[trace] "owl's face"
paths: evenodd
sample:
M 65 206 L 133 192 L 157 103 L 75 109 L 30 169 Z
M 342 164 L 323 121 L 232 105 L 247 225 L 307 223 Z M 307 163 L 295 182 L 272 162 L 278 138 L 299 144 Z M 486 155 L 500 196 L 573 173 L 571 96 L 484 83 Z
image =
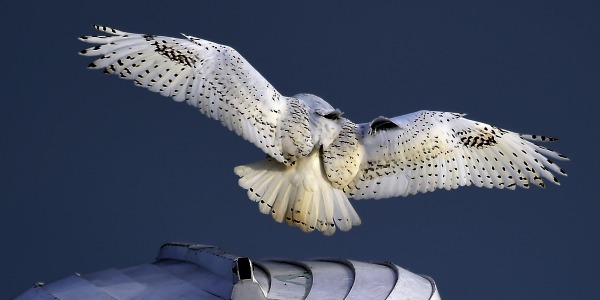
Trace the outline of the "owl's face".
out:
M 321 144 L 324 148 L 328 148 L 331 143 L 338 137 L 342 128 L 341 123 L 342 118 L 340 117 L 341 113 L 336 114 L 338 115 L 328 114 L 322 115 L 318 113 L 315 113 L 311 116 L 314 121 L 312 123 L 314 124 L 316 131 L 311 132 L 318 132 L 320 136 L 318 138 L 318 143 Z
M 326 148 L 328 147 L 339 134 L 341 127 L 340 121 L 342 113 L 339 109 L 334 109 L 328 102 L 317 96 L 310 94 L 298 94 L 293 97 L 298 99 L 304 103 L 308 109 L 311 121 L 311 130 L 313 143 L 316 145 L 321 145 Z

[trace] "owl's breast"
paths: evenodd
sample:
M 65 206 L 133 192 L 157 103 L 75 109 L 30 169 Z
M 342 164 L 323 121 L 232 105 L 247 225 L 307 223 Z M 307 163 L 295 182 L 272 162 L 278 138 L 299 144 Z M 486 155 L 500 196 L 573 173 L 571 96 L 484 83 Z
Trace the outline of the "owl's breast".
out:
M 359 167 L 363 156 L 363 151 L 358 139 L 357 132 L 357 125 L 346 119 L 341 119 L 341 129 L 338 136 L 327 147 L 323 147 L 321 154 L 324 172 L 334 188 L 341 189 L 351 182 L 359 171 Z

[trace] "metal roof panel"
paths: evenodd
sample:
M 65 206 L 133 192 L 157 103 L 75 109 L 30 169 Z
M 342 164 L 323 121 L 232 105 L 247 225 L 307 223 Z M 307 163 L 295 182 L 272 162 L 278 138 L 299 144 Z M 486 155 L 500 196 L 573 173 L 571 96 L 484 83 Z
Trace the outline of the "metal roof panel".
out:
M 234 293 L 237 299 L 309 299 L 440 299 L 434 282 L 430 278 L 412 273 L 392 263 L 370 263 L 339 259 L 306 260 L 302 261 L 282 259 L 253 260 L 225 253 L 221 249 L 211 246 L 170 243 L 162 246 L 155 262 L 121 269 L 110 269 L 82 276 L 72 276 L 46 285 L 37 284 L 15 299 L 58 299 L 62 300 L 79 299 L 230 299 Z

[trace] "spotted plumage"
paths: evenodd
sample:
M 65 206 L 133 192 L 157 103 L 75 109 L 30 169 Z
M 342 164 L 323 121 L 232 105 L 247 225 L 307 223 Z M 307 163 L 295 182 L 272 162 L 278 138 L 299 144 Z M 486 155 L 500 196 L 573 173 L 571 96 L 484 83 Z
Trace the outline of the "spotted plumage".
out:
M 565 156 L 533 143 L 557 140 L 550 137 L 520 134 L 464 118 L 463 114 L 429 111 L 421 111 L 393 118 L 379 117 L 368 123 L 356 124 L 341 116 L 341 112 L 319 97 L 308 94 L 299 94 L 292 97 L 283 96 L 273 87 L 233 48 L 186 35 L 184 39 L 123 32 L 108 27 L 95 25 L 96 29 L 110 35 L 80 37 L 82 41 L 98 45 L 81 51 L 84 56 L 101 56 L 88 66 L 132 81 L 137 85 L 193 106 L 260 148 L 268 155 L 267 159 L 235 168 L 235 173 L 240 176 L 239 185 L 247 190 L 249 199 L 257 202 L 261 212 L 304 231 L 318 230 L 328 235 L 333 234 L 337 228 L 346 231 L 362 222 L 347 198 L 373 199 L 403 196 L 440 189 L 452 189 L 462 186 L 474 185 L 479 187 L 515 189 L 533 184 L 544 187 L 545 180 L 558 184 L 555 174 L 567 175 L 553 160 L 568 160 Z

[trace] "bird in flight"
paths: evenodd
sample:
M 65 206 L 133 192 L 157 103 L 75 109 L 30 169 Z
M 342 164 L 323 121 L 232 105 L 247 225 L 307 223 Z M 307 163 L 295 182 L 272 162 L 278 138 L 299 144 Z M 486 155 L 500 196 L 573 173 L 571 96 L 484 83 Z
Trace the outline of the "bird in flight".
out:
M 96 45 L 79 53 L 86 56 L 100 56 L 88 66 L 132 81 L 137 85 L 195 107 L 208 117 L 218 120 L 227 128 L 255 145 L 268 155 L 264 160 L 236 167 L 233 171 L 240 177 L 239 185 L 246 190 L 249 198 L 258 203 L 260 212 L 271 215 L 278 222 L 285 222 L 306 232 L 317 230 L 327 235 L 333 234 L 337 228 L 345 232 L 362 222 L 348 199 L 376 199 L 410 195 L 441 189 L 448 190 L 471 185 L 480 187 L 514 189 L 518 187 L 528 188 L 531 184 L 544 187 L 546 181 L 559 184 L 555 174 L 567 175 L 553 160 L 568 160 L 565 156 L 535 143 L 557 140 L 551 137 L 515 133 L 501 128 L 464 118 L 464 114 L 424 110 L 390 118 L 380 116 L 367 123 L 357 124 L 343 117 L 341 112 L 319 97 L 311 94 L 300 94 L 290 97 L 282 95 L 235 50 L 230 47 L 187 35 L 179 38 L 123 32 L 106 26 L 94 25 L 96 29 L 108 35 L 83 36 L 79 40 Z

